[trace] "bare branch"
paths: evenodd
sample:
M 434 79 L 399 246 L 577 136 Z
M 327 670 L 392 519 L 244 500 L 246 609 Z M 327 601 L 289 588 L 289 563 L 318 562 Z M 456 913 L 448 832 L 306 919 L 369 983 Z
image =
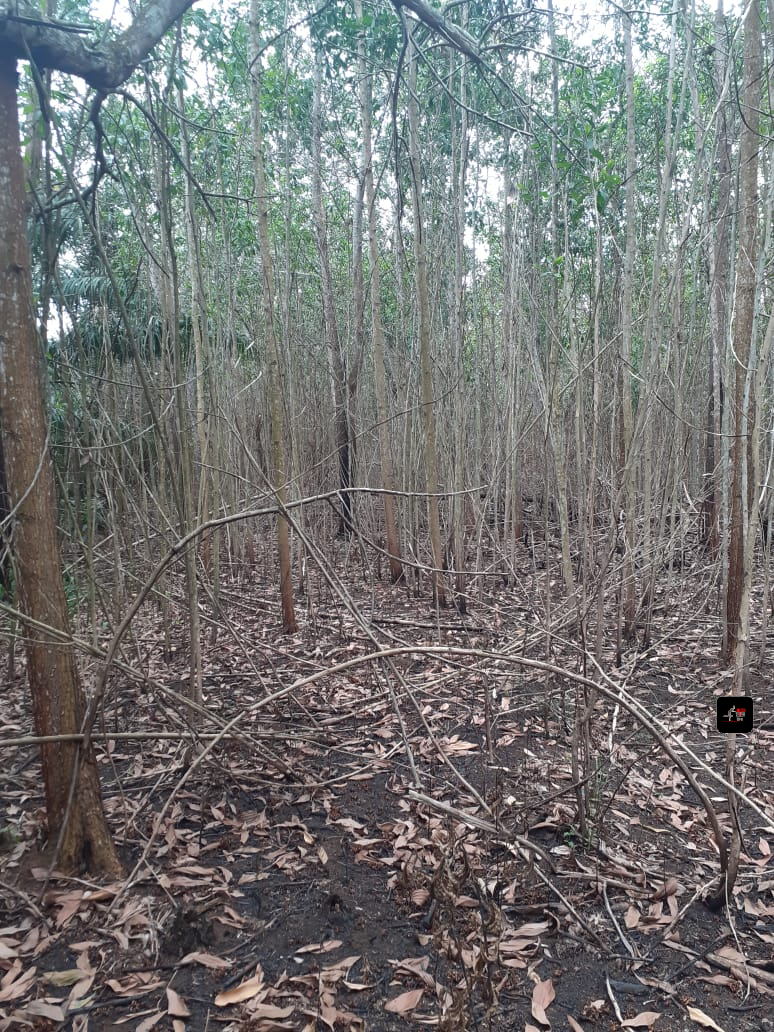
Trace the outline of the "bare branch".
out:
M 444 37 L 453 47 L 473 60 L 477 62 L 481 60 L 480 48 L 475 38 L 462 28 L 448 20 L 440 11 L 432 7 L 423 0 L 392 0 L 399 13 L 401 8 L 409 10 L 425 25 Z

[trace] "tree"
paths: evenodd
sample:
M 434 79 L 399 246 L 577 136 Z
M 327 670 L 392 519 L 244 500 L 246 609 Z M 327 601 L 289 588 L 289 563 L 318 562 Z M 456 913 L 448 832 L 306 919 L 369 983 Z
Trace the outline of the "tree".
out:
M 361 32 L 358 39 L 359 100 L 362 153 L 362 172 L 364 179 L 367 216 L 367 227 L 375 390 L 379 449 L 385 525 L 385 539 L 391 581 L 395 583 L 404 579 L 395 509 L 393 466 L 391 451 L 383 336 L 379 254 L 377 236 L 376 194 L 374 182 L 372 136 L 372 73 L 366 61 L 365 41 Z M 362 0 L 355 0 L 356 17 L 362 18 Z
M 619 372 L 618 455 L 619 498 L 623 509 L 623 520 L 619 519 L 619 534 L 622 530 L 625 538 L 623 543 L 624 557 L 621 580 L 621 599 L 623 627 L 619 627 L 625 637 L 632 635 L 635 629 L 635 577 L 633 553 L 635 531 L 633 447 L 633 419 L 631 386 L 633 319 L 633 294 L 636 241 L 636 162 L 634 72 L 631 35 L 631 13 L 625 12 L 622 16 L 624 46 L 626 134 L 625 239 L 621 320 Z
M 732 330 L 734 354 L 734 384 L 729 410 L 731 446 L 730 461 L 731 490 L 730 495 L 729 560 L 726 615 L 725 656 L 731 659 L 739 641 L 746 642 L 752 553 L 744 547 L 749 535 L 754 535 L 758 519 L 756 499 L 756 463 L 752 447 L 752 429 L 756 418 L 754 366 L 751 362 L 757 280 L 759 127 L 761 98 L 762 54 L 760 6 L 757 0 L 750 0 L 744 23 L 744 80 L 742 96 L 739 162 L 739 218 L 738 253 Z
M 26 234 L 26 217 L 17 94 L 17 58 L 29 56 L 40 65 L 77 75 L 100 90 L 110 90 L 124 81 L 193 0 L 159 0 L 140 11 L 129 28 L 111 43 L 92 45 L 57 21 L 41 19 L 36 6 L 18 0 L 0 22 L 0 153 L 0 423 L 10 506 L 15 522 L 13 536 L 18 605 L 25 618 L 24 639 L 36 734 L 43 736 L 61 736 L 80 732 L 87 708 L 70 637 L 57 528 L 53 469 L 49 454 L 43 364 L 35 324 L 30 252 Z M 119 874 L 121 867 L 103 812 L 95 754 L 91 743 L 47 742 L 40 748 L 50 839 L 59 842 L 59 865 L 68 870 L 87 865 L 94 873 Z
M 725 20 L 722 0 L 718 0 L 714 21 L 715 40 L 714 57 L 714 75 L 717 95 L 716 172 L 713 178 L 717 191 L 713 206 L 712 237 L 709 247 L 711 350 L 708 377 L 707 426 L 705 450 L 705 498 L 703 504 L 702 536 L 713 555 L 717 555 L 720 546 L 718 490 L 716 479 L 717 451 L 723 422 L 721 376 L 721 370 L 727 335 L 728 317 L 729 259 L 729 234 L 731 219 L 731 142 L 729 130 L 729 103 L 726 84 L 726 66 L 730 58 L 725 40 Z
M 439 606 L 445 606 L 445 587 L 443 577 L 443 556 L 439 511 L 437 457 L 431 346 L 430 311 L 428 295 L 426 223 L 422 199 L 422 179 L 416 90 L 418 53 L 415 49 L 412 33 L 407 22 L 405 28 L 410 49 L 408 114 L 409 134 L 409 157 L 413 219 L 415 274 L 420 364 L 421 405 L 420 409 L 424 434 L 424 456 L 428 519 L 433 561 L 432 585 L 434 598 Z
M 263 276 L 263 298 L 267 354 L 272 462 L 272 486 L 280 507 L 277 527 L 282 619 L 284 633 L 292 633 L 297 629 L 293 601 L 289 521 L 283 511 L 287 500 L 286 467 L 286 438 L 282 399 L 282 387 L 274 301 L 274 268 L 269 236 L 269 205 L 264 164 L 261 107 L 259 12 L 257 0 L 251 0 L 250 15 L 251 79 L 251 120 L 255 189 L 257 202 L 256 217 L 261 249 Z
M 322 284 L 322 298 L 325 332 L 329 361 L 334 407 L 335 436 L 341 492 L 340 534 L 347 536 L 353 532 L 351 489 L 352 471 L 352 454 L 349 412 L 350 411 L 349 384 L 337 321 L 328 245 L 328 230 L 322 195 L 322 159 L 321 152 L 322 56 L 318 48 L 315 54 L 313 99 L 312 106 L 312 190 L 313 210 Z

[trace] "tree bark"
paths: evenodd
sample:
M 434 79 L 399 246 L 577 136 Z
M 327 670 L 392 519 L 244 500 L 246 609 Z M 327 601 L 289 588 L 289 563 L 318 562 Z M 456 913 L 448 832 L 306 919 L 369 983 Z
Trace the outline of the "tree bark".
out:
M 17 108 L 16 54 L 6 46 L 0 46 L 0 138 L 0 421 L 10 504 L 15 516 L 14 547 L 19 608 L 30 621 L 23 629 L 36 735 L 44 736 L 79 733 L 85 712 L 85 700 L 71 643 L 56 522 L 56 503 L 53 469 L 48 449 L 43 362 L 35 328 L 29 246 L 26 235 L 24 181 Z M 116 877 L 122 871 L 103 812 L 95 754 L 90 744 L 82 756 L 80 746 L 72 741 L 43 744 L 41 757 L 50 841 L 62 835 L 58 863 L 66 870 L 86 868 Z
M 724 659 L 733 657 L 740 635 L 746 639 L 746 628 L 740 627 L 745 589 L 745 535 L 754 532 L 757 525 L 756 487 L 750 443 L 755 417 L 755 378 L 750 367 L 757 278 L 759 126 L 761 97 L 762 49 L 759 0 L 751 0 L 744 20 L 744 78 L 742 99 L 739 168 L 739 240 L 734 304 L 733 337 L 735 382 L 729 417 L 732 422 L 730 463 L 731 499 L 728 578 Z
M 433 596 L 438 605 L 445 606 L 445 588 L 443 576 L 443 556 L 439 511 L 436 436 L 430 331 L 430 311 L 428 294 L 426 229 L 422 201 L 422 188 L 418 128 L 418 105 L 416 97 L 416 72 L 418 56 L 414 49 L 410 29 L 408 29 L 411 48 L 408 107 L 409 141 L 415 265 L 420 365 L 421 403 L 421 415 L 424 434 L 425 471 L 428 519 L 432 554 L 433 570 L 432 574 Z
M 85 39 L 81 29 L 69 23 L 41 16 L 40 7 L 30 0 L 0 0 L 0 41 L 14 57 L 21 59 L 31 56 L 39 66 L 54 69 L 80 77 L 90 86 L 103 91 L 113 90 L 124 82 L 174 22 L 193 4 L 194 0 L 153 0 L 137 11 L 130 26 L 120 35 L 108 43 L 97 42 L 96 37 Z
M 259 16 L 257 0 L 251 0 L 250 16 L 251 90 L 251 113 L 257 225 L 260 242 L 264 284 L 263 297 L 265 318 L 272 457 L 272 487 L 282 511 L 287 500 L 287 489 L 285 469 L 286 453 L 286 434 L 281 391 L 281 377 L 275 317 L 274 292 L 274 269 L 268 229 L 268 200 L 263 157 L 263 137 L 261 117 L 259 50 Z M 282 621 L 284 633 L 292 633 L 296 630 L 291 573 L 290 530 L 288 519 L 281 512 L 278 516 L 278 546 Z
M 725 51 L 727 44 L 722 0 L 718 0 L 714 21 L 715 47 L 715 85 L 719 100 L 718 105 L 715 155 L 716 171 L 713 178 L 717 185 L 717 195 L 713 206 L 712 237 L 709 246 L 711 343 L 705 452 L 705 489 L 702 507 L 702 537 L 713 555 L 717 555 L 720 548 L 718 490 L 716 469 L 718 462 L 716 442 L 721 440 L 720 435 L 723 421 L 722 402 L 722 371 L 728 323 L 729 240 L 731 186 L 731 150 L 728 127 L 728 101 L 726 93 L 726 67 L 728 60 Z
M 372 71 L 366 61 L 365 44 L 362 35 L 358 38 L 358 61 L 360 85 L 359 95 L 362 139 L 362 157 L 365 186 L 370 283 L 371 319 L 374 357 L 374 374 L 382 487 L 385 492 L 382 496 L 385 521 L 385 535 L 391 582 L 396 583 L 404 579 L 398 530 L 395 510 L 393 465 L 392 461 L 383 338 L 379 256 L 377 236 L 376 202 L 372 160 Z M 362 18 L 362 0 L 355 0 L 355 14 L 358 19 Z
M 339 534 L 348 536 L 353 532 L 351 489 L 351 457 L 348 388 L 348 380 L 336 316 L 333 283 L 330 265 L 327 224 L 322 195 L 321 119 L 322 68 L 320 52 L 315 55 L 312 113 L 312 194 L 315 232 L 320 262 L 324 322 L 334 405 L 334 426 L 339 475 L 341 512 Z
M 561 388 L 560 336 L 565 337 L 564 329 L 560 325 L 559 288 L 557 277 L 560 255 L 558 205 L 559 197 L 558 143 L 557 133 L 551 133 L 551 224 L 550 229 L 553 264 L 550 283 L 549 362 L 546 398 L 547 406 L 546 429 L 553 459 L 562 554 L 562 571 L 567 599 L 574 599 L 575 589 L 570 538 L 567 481 L 566 443 L 562 417 Z M 552 59 L 551 85 L 552 107 L 555 125 L 559 126 L 559 81 L 557 61 Z M 550 52 L 557 53 L 554 14 L 552 0 L 547 1 Z M 564 281 L 569 291 L 569 266 L 565 266 Z M 572 320 L 571 307 L 567 303 L 568 318 Z
M 633 555 L 635 531 L 633 453 L 633 420 L 631 382 L 632 362 L 634 265 L 636 246 L 636 164 L 634 76 L 631 35 L 631 15 L 625 11 L 622 15 L 625 59 L 626 157 L 625 204 L 626 233 L 624 258 L 619 387 L 620 392 L 618 437 L 619 451 L 618 489 L 624 518 L 619 517 L 619 528 L 624 537 L 621 583 L 622 633 L 626 640 L 635 633 L 635 573 Z

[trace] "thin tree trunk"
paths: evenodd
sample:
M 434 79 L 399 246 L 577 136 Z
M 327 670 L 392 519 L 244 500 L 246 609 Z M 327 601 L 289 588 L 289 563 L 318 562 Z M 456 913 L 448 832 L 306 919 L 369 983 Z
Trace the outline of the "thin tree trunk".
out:
M 366 62 L 364 39 L 361 34 L 358 40 L 358 53 L 363 172 L 365 183 L 370 281 L 371 316 L 374 360 L 374 372 L 379 448 L 385 524 L 385 535 L 391 581 L 395 583 L 404 579 L 395 509 L 394 491 L 395 487 L 390 442 L 391 436 L 387 395 L 380 285 L 379 254 L 377 238 L 376 203 L 372 159 L 372 74 Z M 362 18 L 362 0 L 355 0 L 355 14 L 358 19 Z
M 752 431 L 756 418 L 755 377 L 750 363 L 755 311 L 755 294 L 757 282 L 759 125 L 761 92 L 762 50 L 759 0 L 750 0 L 744 23 L 744 81 L 742 97 L 739 168 L 739 227 L 738 256 L 734 302 L 733 341 L 735 364 L 735 385 L 730 416 L 733 421 L 730 458 L 731 500 L 725 658 L 731 659 L 741 638 L 744 643 L 748 629 L 741 624 L 741 617 L 746 622 L 749 589 L 745 583 L 749 576 L 745 552 L 746 536 L 757 528 L 756 484 L 754 480 L 755 464 L 752 452 Z
M 156 165 L 156 186 L 162 231 L 161 236 L 162 259 L 161 264 L 161 304 L 165 339 L 171 364 L 172 388 L 175 402 L 174 411 L 175 429 L 172 435 L 172 446 L 176 452 L 175 474 L 179 488 L 175 496 L 180 535 L 187 535 L 195 524 L 193 455 L 188 426 L 189 421 L 185 374 L 180 333 L 180 293 L 177 254 L 174 235 L 169 161 L 166 153 L 158 153 Z M 190 644 L 189 651 L 189 696 L 196 705 L 202 705 L 202 668 L 201 629 L 195 543 L 191 542 L 185 549 L 186 597 Z M 151 98 L 150 82 L 148 88 L 149 103 Z
M 417 67 L 417 54 L 414 49 L 410 27 L 407 21 L 407 30 L 411 49 L 408 86 L 409 158 L 411 173 L 411 186 L 416 287 L 420 367 L 421 413 L 424 437 L 425 476 L 427 496 L 427 507 L 433 566 L 431 579 L 434 599 L 439 606 L 445 606 L 445 588 L 443 578 L 443 554 L 439 514 L 436 433 L 430 333 L 430 312 L 428 295 L 426 225 L 423 212 L 421 166 L 419 146 L 418 103 L 416 95 Z
M 559 91 L 557 61 L 552 60 L 551 86 L 553 117 L 556 130 L 551 136 L 551 240 L 553 263 L 551 271 L 548 329 L 550 335 L 547 401 L 547 430 L 553 459 L 562 556 L 562 571 L 566 594 L 570 598 L 574 598 L 575 588 L 571 554 L 565 449 L 565 437 L 562 417 L 560 393 L 560 327 L 557 274 L 560 255 L 558 212 L 559 188 L 558 173 L 557 135 L 559 124 Z M 548 22 L 551 53 L 557 53 L 553 5 L 552 0 L 548 0 Z M 565 279 L 569 278 L 569 269 L 565 269 Z
M 707 437 L 705 449 L 705 495 L 702 507 L 703 516 L 702 534 L 712 553 L 717 555 L 721 545 L 720 532 L 717 475 L 718 458 L 716 444 L 720 441 L 723 422 L 723 394 L 722 371 L 728 331 L 729 247 L 731 183 L 731 151 L 728 126 L 727 69 L 729 60 L 723 1 L 718 0 L 714 21 L 715 49 L 715 88 L 720 98 L 717 119 L 715 158 L 715 173 L 711 180 L 717 183 L 717 196 L 713 207 L 712 236 L 709 249 L 710 259 L 710 311 L 711 345 L 707 411 Z M 725 560 L 722 564 L 724 579 L 727 573 Z
M 213 496 L 211 446 L 211 421 L 207 398 L 210 381 L 209 364 L 209 328 L 207 299 L 202 268 L 201 231 L 194 201 L 194 190 L 190 175 L 185 176 L 185 192 L 187 255 L 191 285 L 191 319 L 194 347 L 195 371 L 195 414 L 199 451 L 200 477 L 196 518 L 197 523 L 207 522 L 217 507 Z M 187 167 L 191 169 L 191 157 L 183 91 L 181 87 L 178 92 L 180 115 L 180 131 L 183 155 Z M 201 536 L 201 546 L 204 568 L 212 578 L 212 533 L 208 531 Z
M 633 290 L 636 241 L 636 171 L 634 73 L 631 36 L 631 15 L 625 11 L 622 15 L 624 46 L 625 75 L 626 147 L 625 214 L 626 233 L 624 259 L 619 376 L 619 406 L 618 491 L 624 517 L 619 524 L 623 534 L 623 557 L 621 578 L 622 636 L 628 638 L 635 633 L 635 573 L 633 555 L 635 532 L 635 510 L 633 457 L 632 453 L 633 421 L 631 384 L 633 320 Z
M 256 198 L 256 216 L 261 249 L 263 276 L 263 295 L 267 357 L 269 404 L 270 411 L 273 491 L 282 510 L 287 500 L 287 488 L 285 472 L 286 434 L 281 392 L 281 378 L 274 306 L 274 272 L 268 225 L 268 199 L 263 158 L 263 138 L 261 114 L 259 12 L 258 0 L 251 0 L 250 13 L 251 122 Z M 289 522 L 280 512 L 277 525 L 282 621 L 284 633 L 292 633 L 297 629 L 293 601 Z
M 349 416 L 348 381 L 338 328 L 328 247 L 328 233 L 322 195 L 321 122 L 322 57 L 319 51 L 315 55 L 312 113 L 312 197 L 315 231 L 321 270 L 323 312 L 334 408 L 335 439 L 339 474 L 341 514 L 339 533 L 349 536 L 353 531 L 351 494 L 351 454 Z
M 466 60 L 461 56 L 459 74 L 459 130 L 457 130 L 456 111 L 451 109 L 453 172 L 452 194 L 454 210 L 454 275 L 451 313 L 452 351 L 458 381 L 454 397 L 453 434 L 453 468 L 452 531 L 450 537 L 450 567 L 454 580 L 454 605 L 462 615 L 467 611 L 464 568 L 465 560 L 465 530 L 467 497 L 464 492 L 465 458 L 467 439 L 465 431 L 465 399 L 467 379 L 465 365 L 465 331 L 466 327 L 465 276 L 466 271 L 464 237 L 465 231 L 465 201 L 469 146 L 466 86 Z M 449 84 L 450 97 L 454 96 L 454 63 L 457 58 L 455 51 L 450 51 L 451 74 Z M 467 27 L 465 17 L 463 27 Z

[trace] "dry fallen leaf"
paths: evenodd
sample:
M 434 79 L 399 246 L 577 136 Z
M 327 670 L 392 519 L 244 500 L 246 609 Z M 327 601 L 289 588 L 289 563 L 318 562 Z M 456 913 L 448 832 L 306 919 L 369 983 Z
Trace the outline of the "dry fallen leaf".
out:
M 627 1019 L 622 1022 L 622 1027 L 629 1028 L 648 1028 L 652 1027 L 661 1015 L 659 1012 L 654 1012 L 646 1011 L 639 1014 L 632 1018 Z
M 658 889 L 651 897 L 654 901 L 661 900 L 676 894 L 680 887 L 676 879 L 670 877 L 667 882 Z
M 150 1032 L 160 1020 L 166 1016 L 162 1012 L 158 1012 L 155 1014 L 151 1015 L 144 1020 L 136 1027 L 135 1032 Z
M 62 1023 L 66 1020 L 63 1008 L 41 1000 L 36 1000 L 27 1005 L 22 1011 L 17 1011 L 16 1014 L 27 1017 L 40 1017 L 45 1018 L 51 1021 Z
M 167 987 L 166 991 L 168 1004 L 168 1009 L 167 1013 L 174 1018 L 184 1018 L 190 1016 L 190 1011 L 184 1001 L 174 989 Z
M 73 985 L 83 978 L 83 972 L 78 969 L 67 969 L 67 970 L 47 972 L 42 975 L 42 979 L 46 982 L 57 987 L 65 987 Z
M 257 1003 L 254 1007 L 250 1007 L 250 1013 L 252 1017 L 262 1020 L 269 1019 L 273 1019 L 280 1020 L 288 1017 L 294 1012 L 295 1008 L 293 1004 L 283 1007 L 278 1006 L 265 1003 Z
M 711 1029 L 717 1032 L 723 1032 L 723 1030 L 712 1018 L 696 1007 L 688 1006 L 687 1010 L 690 1018 L 702 1027 Z
M 232 988 L 218 994 L 215 998 L 215 1005 L 220 1007 L 229 1005 L 253 998 L 264 988 L 264 979 L 263 972 L 260 968 L 254 977 Z
M 294 952 L 298 955 L 308 953 L 325 953 L 339 948 L 343 943 L 339 940 L 330 940 L 323 943 L 312 943 L 300 948 Z
M 630 905 L 627 910 L 624 919 L 625 927 L 629 930 L 636 928 L 640 922 L 640 914 L 636 907 L 632 905 Z
M 218 969 L 225 969 L 231 967 L 231 962 L 223 958 L 208 953 L 198 952 L 194 952 L 187 955 L 179 962 L 181 966 L 191 964 L 199 964 L 213 970 Z
M 531 1008 L 532 1016 L 539 1022 L 550 1027 L 550 1022 L 544 1010 L 552 1003 L 555 998 L 555 992 L 552 981 L 549 979 L 537 983 L 534 988 L 532 996 L 532 1004 Z
M 567 1020 L 571 1030 L 571 1032 L 584 1032 L 583 1028 L 574 1018 L 567 1014 Z
M 16 961 L 12 967 L 3 977 L 0 981 L 1 988 L 0 993 L 0 1002 L 8 1002 L 17 999 L 26 994 L 33 982 L 36 970 L 34 966 L 22 974 L 17 978 L 21 970 L 21 963 Z
M 422 997 L 425 989 L 421 988 L 402 993 L 397 997 L 389 1001 L 385 1005 L 385 1010 L 392 1013 L 405 1014 L 415 1009 Z

